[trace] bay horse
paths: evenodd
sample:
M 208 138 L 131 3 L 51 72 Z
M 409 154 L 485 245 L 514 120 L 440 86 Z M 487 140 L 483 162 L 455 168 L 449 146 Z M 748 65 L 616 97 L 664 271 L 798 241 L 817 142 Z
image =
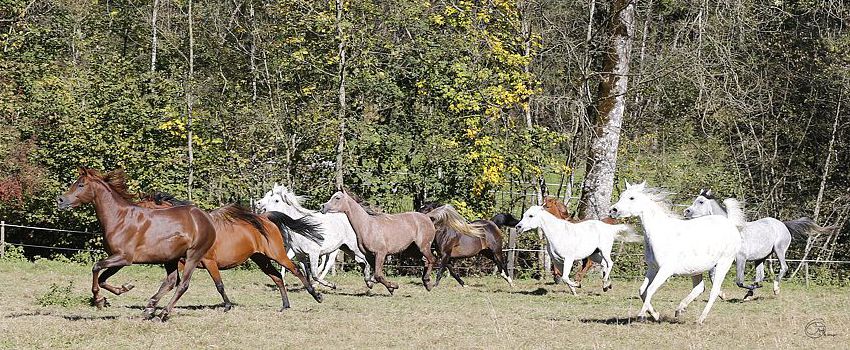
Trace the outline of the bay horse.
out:
M 809 232 L 828 233 L 835 229 L 835 227 L 822 227 L 806 217 L 784 222 L 771 217 L 768 217 L 746 223 L 742 230 L 742 246 L 736 257 L 736 286 L 748 290 L 744 300 L 754 296 L 754 289 L 761 287 L 760 283 L 764 280 L 764 262 L 771 254 L 775 254 L 780 264 L 780 272 L 774 276 L 773 291 L 777 296 L 780 291 L 780 283 L 787 271 L 786 254 L 792 239 L 792 235 L 808 236 Z M 684 217 L 693 218 L 709 215 L 728 215 L 724 207 L 720 204 L 712 191 L 703 189 L 695 199 L 692 205 L 684 210 Z M 747 261 L 754 261 L 756 265 L 756 276 L 753 284 L 748 286 L 744 285 L 744 269 Z
M 383 284 L 392 295 L 398 284 L 387 280 L 383 273 L 383 264 L 387 255 L 400 253 L 413 246 L 423 255 L 425 259 L 422 280 L 424 286 L 429 292 L 432 288 L 430 281 L 430 275 L 435 259 L 431 251 L 431 246 L 435 236 L 435 227 L 431 221 L 426 215 L 416 212 L 409 212 L 393 214 L 370 213 L 346 192 L 338 191 L 332 195 L 328 201 L 322 205 L 321 210 L 323 214 L 338 212 L 346 214 L 352 227 L 356 233 L 361 252 L 371 252 L 374 256 L 374 271 L 373 276 L 367 284 L 370 288 L 376 282 Z
M 568 286 L 572 294 L 576 295 L 577 284 L 569 279 L 569 274 L 574 261 L 587 258 L 593 259 L 602 266 L 603 291 L 611 290 L 610 273 L 613 267 L 613 261 L 611 257 L 611 251 L 615 240 L 627 241 L 629 236 L 621 236 L 621 233 L 631 233 L 631 228 L 626 225 L 609 225 L 597 220 L 586 220 L 575 224 L 558 218 L 539 206 L 531 206 L 523 215 L 521 220 L 517 225 L 517 229 L 520 233 L 535 229 L 541 229 L 548 242 L 547 250 L 554 264 L 565 270 L 562 279 Z
M 665 205 L 658 204 L 665 199 L 658 190 L 646 188 L 646 183 L 633 185 L 626 182 L 626 189 L 621 194 L 617 203 L 610 208 L 609 215 L 613 217 L 625 217 L 638 216 L 644 228 L 645 234 L 645 256 L 647 267 L 645 278 L 639 290 L 643 304 L 637 316 L 644 318 L 647 312 L 656 320 L 660 320 L 660 316 L 651 305 L 651 299 L 660 286 L 673 275 L 681 275 L 692 276 L 693 290 L 681 301 L 676 310 L 675 316 L 679 317 L 690 303 L 705 290 L 703 275 L 706 271 L 711 271 L 712 286 L 707 304 L 697 322 L 702 325 L 721 290 L 721 285 L 740 248 L 742 240 L 740 230 L 744 225 L 744 215 L 736 200 L 730 198 L 724 201 L 727 207 L 728 217 L 717 215 L 711 215 L 684 221 L 672 215 Z
M 446 267 L 451 275 L 462 287 L 466 286 L 462 279 L 454 270 L 451 265 L 451 259 L 472 257 L 481 254 L 494 262 L 500 275 L 504 279 L 513 287 L 514 285 L 511 277 L 507 275 L 507 267 L 506 260 L 502 252 L 503 238 L 502 232 L 496 224 L 489 220 L 478 220 L 468 223 L 452 206 L 433 202 L 424 205 L 417 210 L 432 219 L 437 230 L 434 241 L 440 254 L 439 266 L 436 275 L 435 287 L 439 285 L 443 272 Z
M 198 264 L 206 265 L 219 293 L 224 296 L 224 286 L 215 261 L 215 252 L 212 248 L 216 239 L 216 231 L 209 214 L 194 206 L 182 206 L 158 210 L 139 207 L 129 201 L 134 197 L 127 192 L 126 174 L 120 169 L 104 174 L 92 169 L 78 168 L 79 177 L 63 195 L 57 197 L 57 207 L 61 210 L 67 210 L 88 203 L 94 204 L 97 217 L 104 232 L 105 249 L 110 256 L 95 263 L 92 269 L 92 286 L 93 302 L 99 309 L 107 305 L 106 298 L 100 295 L 100 287 L 119 295 L 132 289 L 132 285 L 125 285 L 119 288 L 107 284 L 106 280 L 124 267 L 135 263 L 148 264 L 165 264 L 168 276 L 156 294 L 149 299 L 144 311 L 147 319 L 153 318 L 156 306 L 162 296 L 175 286 L 179 280 L 177 264 L 180 259 L 185 259 L 185 267 L 181 281 L 173 297 L 160 315 L 161 321 L 167 319 L 176 303 L 188 288 L 192 274 Z
M 257 215 L 239 206 L 231 204 L 214 210 L 209 213 L 217 233 L 215 243 L 211 249 L 215 252 L 215 264 L 218 270 L 226 270 L 239 266 L 249 259 L 255 262 L 265 274 L 269 276 L 278 288 L 281 296 L 282 304 L 280 312 L 291 307 L 281 273 L 272 265 L 273 260 L 291 272 L 299 279 L 313 298 L 318 302 L 322 302 L 322 295 L 314 289 L 308 275 L 302 274 L 286 254 L 283 234 L 297 234 L 319 242 L 322 238 L 318 230 L 318 226 L 308 219 L 294 220 L 283 213 L 269 212 L 264 215 Z M 139 202 L 138 206 L 154 209 L 161 209 L 190 204 L 190 202 L 181 201 L 166 193 L 155 193 Z M 230 309 L 232 304 L 222 291 L 226 311 Z
M 566 205 L 561 201 L 554 197 L 548 196 L 544 199 L 543 208 L 557 218 L 569 221 L 573 223 L 577 223 L 584 220 L 575 220 L 570 214 Z M 589 258 L 585 258 L 582 262 L 582 267 L 576 273 L 573 281 L 577 284 L 577 288 L 581 288 L 581 282 L 589 270 L 594 264 L 593 260 Z M 557 283 L 562 280 L 562 274 L 556 264 L 552 264 L 552 271 L 555 283 Z M 617 220 L 607 217 L 599 220 L 610 225 L 614 225 L 618 224 Z

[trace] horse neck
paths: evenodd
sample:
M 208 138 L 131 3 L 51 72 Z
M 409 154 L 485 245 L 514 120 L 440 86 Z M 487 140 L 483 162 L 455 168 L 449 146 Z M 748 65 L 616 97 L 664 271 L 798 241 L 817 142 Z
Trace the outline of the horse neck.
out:
M 639 216 L 644 227 L 647 239 L 651 239 L 651 237 L 663 232 L 666 225 L 669 225 L 670 217 L 666 211 L 657 203 L 650 201 L 650 202 L 641 213 Z
M 358 236 L 367 233 L 367 229 L 368 223 L 372 218 L 370 214 L 364 209 L 355 201 L 351 199 L 348 199 L 348 209 L 345 213 L 348 217 L 350 224 Z
M 93 202 L 97 216 L 107 240 L 114 234 L 117 228 L 118 222 L 122 221 L 121 218 L 122 214 L 127 208 L 132 207 L 132 204 L 113 190 L 106 184 L 100 183 Z
M 555 234 L 556 231 L 559 231 L 564 228 L 569 229 L 573 224 L 567 220 L 561 219 L 552 214 L 547 211 L 543 211 L 545 213 L 541 219 L 542 221 L 541 227 L 544 234 L 547 237 L 547 241 L 549 238 L 549 234 Z
M 727 216 L 727 212 L 720 206 L 717 200 L 712 199 L 710 202 L 711 214 L 714 215 L 720 215 Z

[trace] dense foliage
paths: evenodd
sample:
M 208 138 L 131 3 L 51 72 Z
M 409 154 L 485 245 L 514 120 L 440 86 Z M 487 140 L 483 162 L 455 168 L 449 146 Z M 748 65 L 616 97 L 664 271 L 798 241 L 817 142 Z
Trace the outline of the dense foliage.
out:
M 279 181 L 308 196 L 313 206 L 325 200 L 332 190 L 339 131 L 339 43 L 345 43 L 346 146 L 343 153 L 345 185 L 388 211 L 408 210 L 428 199 L 452 202 L 470 216 L 486 216 L 502 210 L 517 214 L 535 200 L 539 177 L 551 184 L 543 187 L 551 195 L 577 196 L 594 126 L 587 113 L 599 98 L 594 90 L 606 41 L 606 24 L 614 11 L 606 1 L 344 1 L 339 17 L 335 1 L 209 1 L 192 3 L 192 39 L 189 35 L 189 0 L 35 1 L 7 0 L 0 12 L 0 202 L 0 214 L 6 221 L 72 229 L 98 230 L 91 209 L 58 213 L 53 200 L 75 176 L 76 165 L 105 169 L 125 167 L 136 191 L 163 190 L 188 198 L 188 101 L 192 101 L 193 200 L 207 208 L 258 197 Z M 744 198 L 751 218 L 773 215 L 784 220 L 809 215 L 822 224 L 844 225 L 850 212 L 850 120 L 847 115 L 850 60 L 850 9 L 839 2 L 725 0 L 714 2 L 647 0 L 637 3 L 631 79 L 617 171 L 618 179 L 644 179 L 675 192 L 674 202 L 687 203 L 701 187 L 711 187 L 723 195 Z M 824 258 L 850 258 L 847 228 L 837 235 L 817 238 L 812 255 Z M 80 237 L 16 231 L 31 242 L 70 244 Z

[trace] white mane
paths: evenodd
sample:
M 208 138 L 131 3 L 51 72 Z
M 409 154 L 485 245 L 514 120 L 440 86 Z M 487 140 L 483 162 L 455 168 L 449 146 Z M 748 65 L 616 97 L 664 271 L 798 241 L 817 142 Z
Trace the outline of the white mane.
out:
M 312 215 L 318 213 L 315 211 L 304 208 L 301 204 L 301 201 L 303 201 L 304 197 L 295 195 L 294 193 L 290 191 L 284 186 L 276 186 L 273 191 L 274 194 L 280 195 L 284 202 L 290 205 L 298 211 L 306 215 Z

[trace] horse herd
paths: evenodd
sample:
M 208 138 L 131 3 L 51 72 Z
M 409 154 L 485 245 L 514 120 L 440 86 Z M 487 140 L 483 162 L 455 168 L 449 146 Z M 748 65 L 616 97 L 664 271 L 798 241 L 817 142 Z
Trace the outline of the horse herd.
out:
M 543 205 L 530 207 L 519 220 L 506 213 L 497 214 L 490 220 L 467 221 L 450 205 L 429 203 L 415 212 L 388 214 L 377 212 L 351 194 L 342 191 L 334 193 L 318 212 L 301 206 L 302 198 L 278 184 L 255 204 L 261 215 L 232 204 L 206 213 L 192 204 L 162 193 L 150 195 L 138 201 L 128 192 L 126 175 L 119 169 L 105 174 L 93 169 L 79 168 L 79 177 L 57 201 L 58 209 L 68 209 L 92 202 L 104 233 L 107 258 L 96 262 L 92 270 L 92 303 L 99 308 L 109 305 L 100 288 L 117 295 L 130 291 L 134 285 L 111 286 L 106 280 L 130 264 L 164 264 L 167 275 L 159 289 L 149 300 L 144 310 L 147 319 L 153 319 L 159 299 L 176 287 L 176 292 L 158 317 L 165 321 L 188 287 L 192 274 L 198 266 L 207 270 L 224 302 L 224 311 L 231 310 L 232 304 L 226 294 L 220 271 L 238 266 L 251 259 L 271 278 L 280 291 L 283 310 L 290 307 L 283 276 L 286 270 L 295 275 L 318 303 L 324 298 L 311 281 L 330 288 L 337 288 L 325 278 L 340 250 L 350 253 L 361 266 L 365 283 L 369 289 L 379 282 L 392 294 L 400 286 L 384 277 L 383 266 L 387 255 L 412 252 L 424 257 L 422 282 L 427 291 L 438 285 L 445 269 L 464 287 L 464 282 L 451 265 L 453 259 L 482 255 L 493 261 L 499 274 L 513 287 L 502 248 L 502 226 L 516 227 L 521 232 L 538 229 L 544 232 L 556 282 L 565 282 L 574 295 L 588 269 L 597 264 L 601 266 L 603 292 L 611 289 L 610 274 L 613 265 L 611 250 L 615 241 L 633 242 L 644 241 L 647 271 L 639 293 L 643 303 L 639 316 L 648 314 L 658 321 L 659 316 L 650 303 L 654 293 L 671 275 L 692 275 L 693 289 L 675 311 L 677 318 L 704 289 L 703 274 L 708 270 L 713 281 L 708 303 L 698 321 L 703 323 L 716 297 L 721 294 L 720 286 L 733 261 L 737 261 L 737 286 L 748 289 L 748 298 L 764 279 L 764 260 L 773 253 L 780 261 L 781 269 L 774 282 L 774 293 L 779 293 L 779 284 L 787 269 L 785 257 L 793 233 L 828 232 L 832 227 L 823 228 L 806 218 L 785 222 L 770 218 L 747 223 L 737 200 L 725 199 L 722 206 L 710 191 L 702 191 L 685 213 L 686 221 L 669 212 L 659 191 L 642 184 L 628 184 L 604 220 L 572 220 L 564 203 L 548 197 Z M 746 261 L 755 261 L 758 269 L 753 285 L 743 285 L 743 274 Z M 644 237 L 638 236 L 629 225 L 617 223 L 617 218 L 640 217 Z M 584 260 L 574 280 L 568 277 L 575 260 Z M 435 284 L 431 284 L 431 269 L 438 263 Z M 281 271 L 275 270 L 272 260 L 282 266 Z

